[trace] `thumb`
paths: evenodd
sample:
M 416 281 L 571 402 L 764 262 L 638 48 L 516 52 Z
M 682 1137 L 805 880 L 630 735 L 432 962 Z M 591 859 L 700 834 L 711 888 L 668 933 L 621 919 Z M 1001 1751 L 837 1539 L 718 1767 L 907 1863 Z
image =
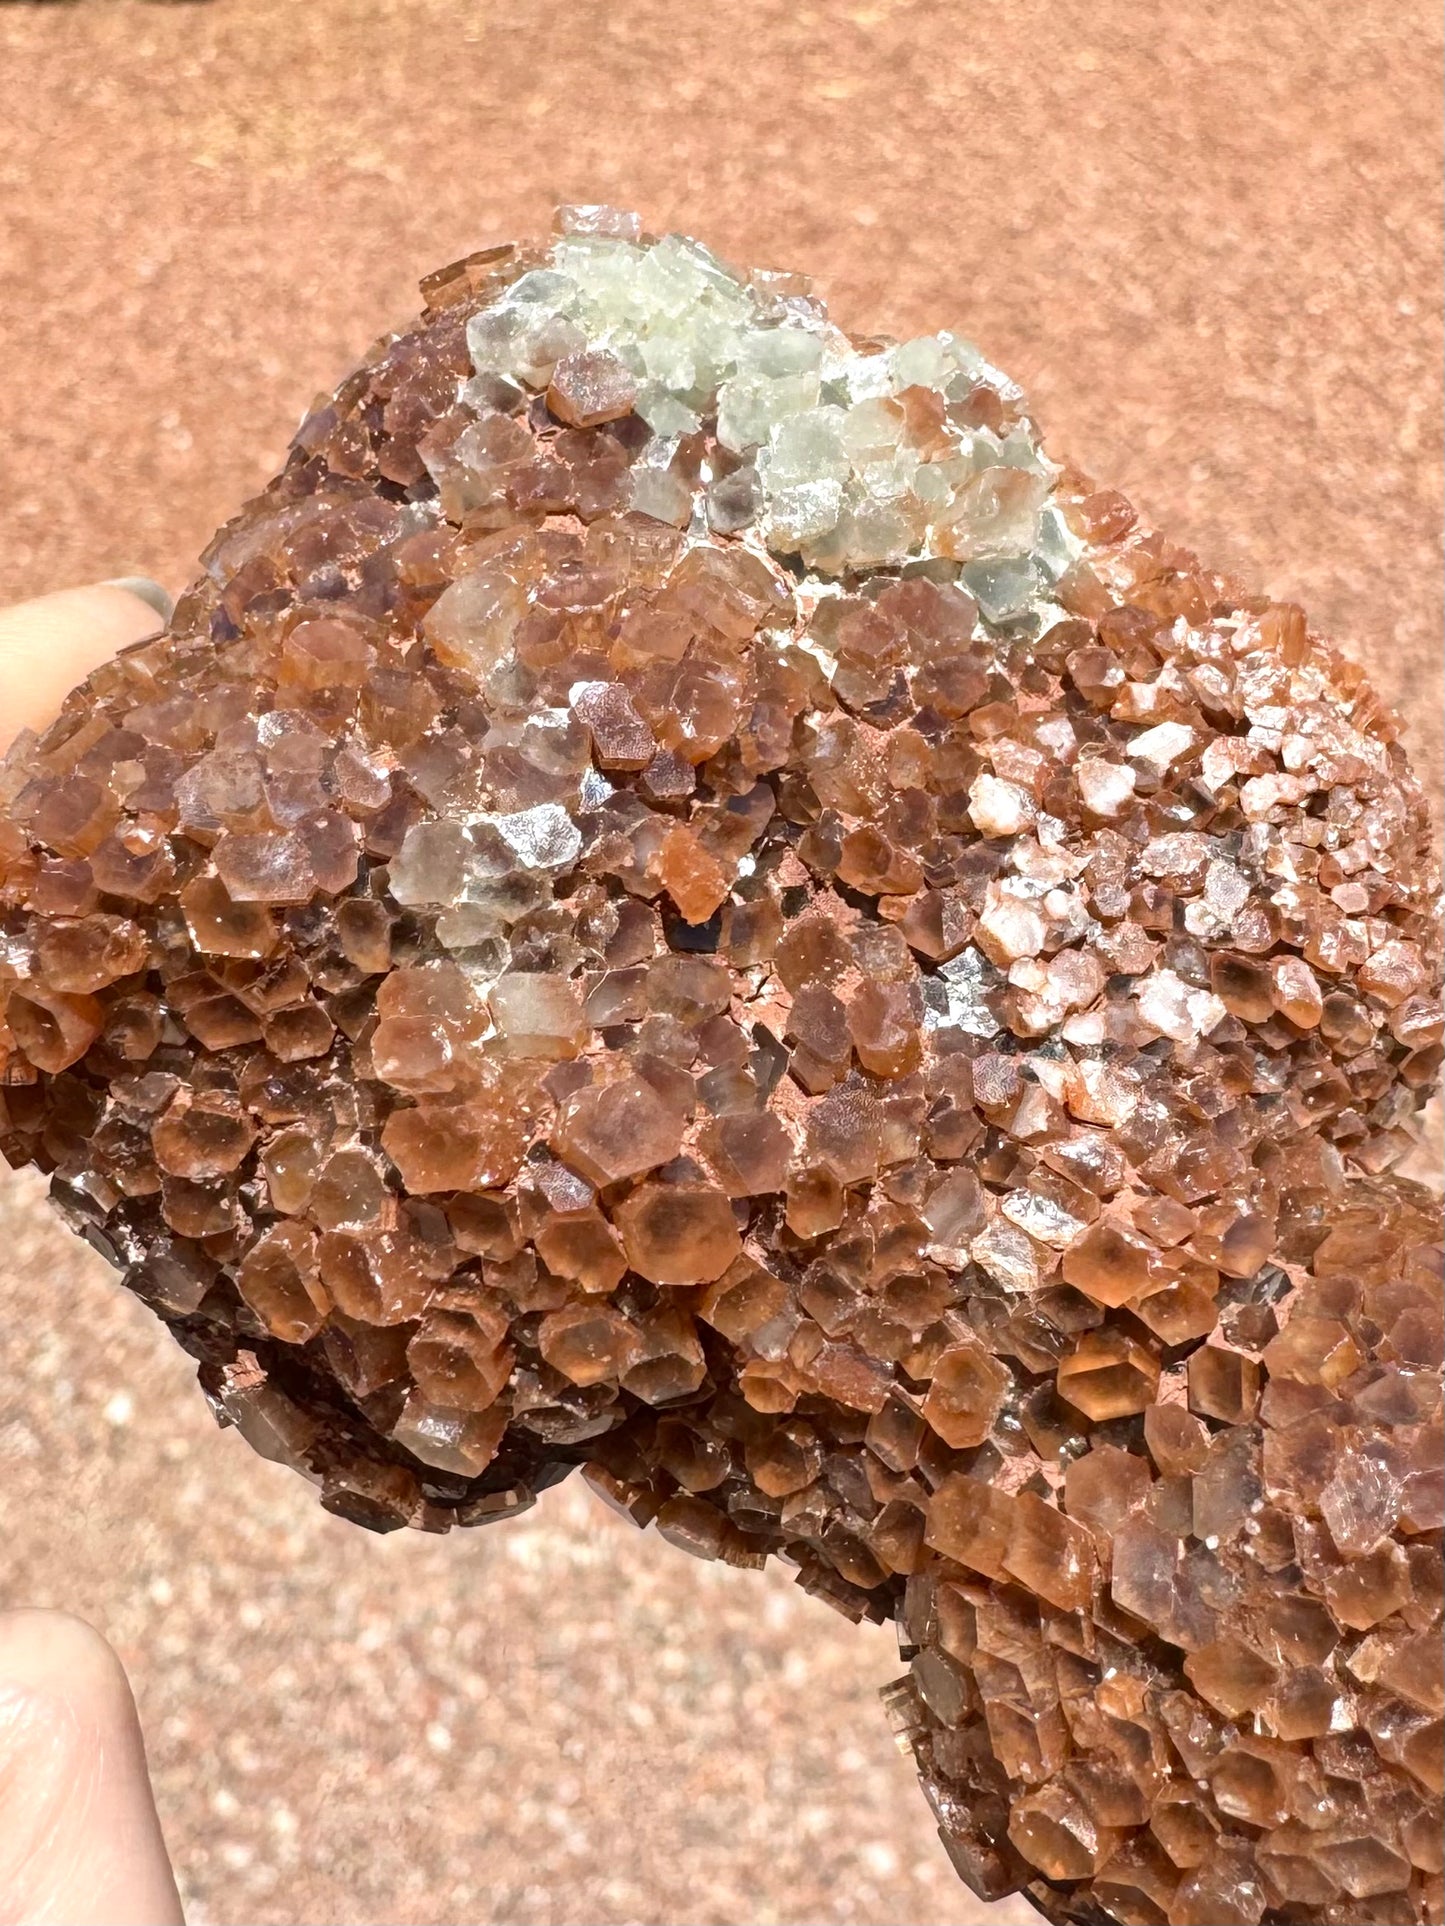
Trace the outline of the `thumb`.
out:
M 54 717 L 68 692 L 99 664 L 120 650 L 161 631 L 170 613 L 170 599 L 158 585 L 139 577 L 58 591 L 0 609 L 0 754 L 22 727 L 44 728 Z
M 151 1792 L 136 1709 L 123 1668 L 107 1641 L 83 1622 L 62 1612 L 18 1611 L 0 1615 L 0 1926 L 180 1926 L 183 1917 Z

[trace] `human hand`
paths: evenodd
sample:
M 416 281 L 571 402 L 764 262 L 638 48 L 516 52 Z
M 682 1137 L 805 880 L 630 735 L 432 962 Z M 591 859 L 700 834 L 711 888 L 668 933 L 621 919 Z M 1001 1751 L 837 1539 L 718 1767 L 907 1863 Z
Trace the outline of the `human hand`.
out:
M 61 1612 L 20 1610 L 0 1613 L 0 1926 L 175 1926 L 183 1917 L 151 1791 L 138 1716 L 122 1664 L 106 1641 L 83 1621 Z M 49 595 L 0 611 L 0 751 L 21 728 L 45 726 L 71 687 L 111 654 L 159 630 L 166 613 L 164 594 L 149 583 L 108 583 Z
M 14 1926 L 178 1926 L 183 1918 L 151 1791 L 135 1704 L 122 1665 L 107 1642 L 83 1621 L 61 1612 L 19 1610 L 0 1615 L 0 1922 Z
M 138 577 L 58 591 L 0 609 L 0 754 L 22 727 L 42 728 L 52 720 L 68 692 L 103 661 L 124 648 L 159 631 L 170 613 L 170 600 L 158 585 Z

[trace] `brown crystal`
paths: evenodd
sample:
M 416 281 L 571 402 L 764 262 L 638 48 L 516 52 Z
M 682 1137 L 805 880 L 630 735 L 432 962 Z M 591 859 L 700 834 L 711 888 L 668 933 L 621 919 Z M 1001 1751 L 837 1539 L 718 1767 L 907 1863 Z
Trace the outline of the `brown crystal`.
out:
M 959 1449 L 985 1442 L 1008 1384 L 1008 1372 L 978 1343 L 947 1348 L 934 1360 L 929 1391 L 922 1407 L 922 1416 L 948 1445 Z
M 739 1254 L 740 1246 L 731 1204 L 725 1194 L 712 1186 L 691 1182 L 642 1185 L 617 1207 L 617 1222 L 629 1263 L 642 1276 L 658 1284 L 709 1284 L 721 1276 Z
M 547 393 L 547 406 L 558 419 L 575 428 L 591 427 L 630 415 L 637 397 L 636 385 L 629 371 L 613 356 L 603 351 L 583 351 L 565 356 L 555 366 Z
M 1120 1331 L 1086 1332 L 1072 1352 L 1059 1363 L 1057 1378 L 1059 1394 L 1091 1420 L 1100 1421 L 1146 1411 L 1153 1402 L 1160 1374 L 1159 1364 L 1149 1350 Z
M 598 1185 L 611 1185 L 642 1174 L 671 1160 L 681 1147 L 684 1119 L 650 1081 L 627 1075 L 604 1085 L 589 1085 L 564 1102 L 552 1142 L 560 1155 Z
M 1118 1307 L 1145 1290 L 1150 1281 L 1149 1248 L 1147 1242 L 1121 1226 L 1099 1222 L 1073 1241 L 1065 1252 L 1061 1271 L 1066 1280 L 1097 1302 L 1108 1307 Z
M 643 352 L 536 305 L 554 270 L 542 247 L 481 254 L 425 282 L 422 320 L 386 341 L 303 425 L 284 471 L 215 538 L 166 635 L 105 667 L 0 767 L 0 1151 L 50 1174 L 55 1204 L 178 1334 L 223 1422 L 316 1481 L 328 1509 L 375 1530 L 482 1523 L 580 1465 L 608 1500 L 693 1555 L 753 1566 L 775 1552 L 840 1612 L 897 1622 L 909 1672 L 886 1696 L 960 1873 L 989 1899 L 1022 1889 L 1052 1921 L 1316 1926 L 1440 1920 L 1441 1278 L 1433 1200 L 1390 1171 L 1438 1066 L 1440 950 L 1427 820 L 1389 715 L 1296 608 L 1250 596 L 1140 525 L 1123 497 L 1042 461 L 1020 396 L 942 338 L 867 349 L 868 400 L 821 402 L 745 370 L 679 401 Z M 815 300 L 773 276 L 726 298 L 765 304 L 760 367 L 809 344 Z M 564 233 L 704 276 L 724 268 L 606 212 L 571 210 Z M 845 431 L 859 471 L 789 495 L 778 481 L 814 435 L 836 468 Z

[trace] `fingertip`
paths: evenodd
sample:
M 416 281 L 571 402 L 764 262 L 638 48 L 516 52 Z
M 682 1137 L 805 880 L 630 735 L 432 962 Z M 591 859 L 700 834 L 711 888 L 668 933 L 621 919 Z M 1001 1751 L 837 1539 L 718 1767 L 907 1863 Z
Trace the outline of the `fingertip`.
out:
M 58 591 L 0 609 L 0 749 L 22 728 L 44 728 L 57 713 L 67 694 L 101 663 L 124 649 L 161 632 L 168 617 L 160 612 L 166 592 L 144 578 L 125 579 Z
M 140 576 L 128 576 L 109 580 L 101 586 L 123 589 L 152 608 L 163 624 L 168 623 L 175 607 L 175 599 L 162 585 L 151 578 Z
M 133 1693 L 124 1666 L 108 1640 L 87 1621 L 66 1611 L 23 1608 L 0 1613 L 0 1690 L 29 1694 L 46 1704 L 83 1708 L 87 1714 L 103 1719 L 110 1733 L 123 1736 L 143 1752 L 143 1741 Z
M 0 1919 L 43 1919 L 57 1926 L 178 1926 L 183 1918 L 150 1787 L 138 1714 L 124 1667 L 106 1639 L 84 1620 L 64 1612 L 21 1610 L 0 1614 Z

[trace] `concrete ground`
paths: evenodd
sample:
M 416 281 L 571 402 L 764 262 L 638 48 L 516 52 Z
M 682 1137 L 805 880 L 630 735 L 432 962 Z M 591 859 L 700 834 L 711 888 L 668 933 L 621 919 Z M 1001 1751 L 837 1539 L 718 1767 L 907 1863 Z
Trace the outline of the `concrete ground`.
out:
M 607 0 L 75 0 L 0 6 L 0 503 L 0 598 L 140 571 L 179 587 L 212 528 L 275 467 L 302 408 L 412 303 L 418 274 L 489 239 L 539 229 L 556 199 L 616 199 L 735 258 L 813 271 L 845 322 L 901 333 L 958 324 L 1029 387 L 1053 446 L 1132 494 L 1159 525 L 1262 589 L 1303 600 L 1409 714 L 1418 765 L 1439 790 L 1440 20 L 1424 0 L 1181 0 L 1165 9 L 1116 0 Z M 214 1430 L 180 1353 L 43 1209 L 36 1182 L 0 1176 L 0 1603 L 68 1605 L 117 1644 L 137 1685 L 165 1825 L 193 1922 L 312 1922 L 790 1922 L 1005 1926 L 1027 1910 L 979 1907 L 954 1878 L 874 1698 L 897 1666 L 884 1632 L 852 1628 L 786 1582 L 694 1565 L 564 1485 L 514 1526 L 449 1539 L 372 1539 L 320 1513 L 307 1487 Z

